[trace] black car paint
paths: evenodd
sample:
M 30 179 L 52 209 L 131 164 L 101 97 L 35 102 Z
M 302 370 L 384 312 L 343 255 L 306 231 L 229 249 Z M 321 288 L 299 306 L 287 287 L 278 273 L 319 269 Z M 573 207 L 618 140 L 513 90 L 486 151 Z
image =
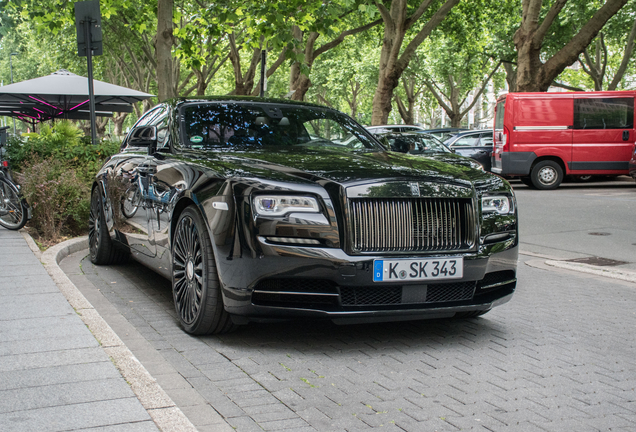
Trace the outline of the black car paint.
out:
M 197 150 L 183 145 L 183 137 L 179 132 L 179 108 L 192 101 L 175 100 L 167 104 L 170 118 L 165 146 L 149 156 L 146 149 L 123 146 L 124 150 L 110 159 L 99 172 L 96 183 L 104 184 L 136 166 L 147 178 L 150 191 L 147 208 L 139 213 L 136 221 L 124 221 L 116 217 L 113 197 L 104 200 L 107 205 L 107 218 L 111 238 L 129 248 L 137 259 L 170 279 L 172 233 L 180 213 L 193 203 L 203 216 L 211 239 L 226 309 L 239 323 L 266 318 L 312 317 L 339 320 L 377 320 L 451 316 L 460 311 L 486 310 L 509 300 L 514 290 L 518 245 L 516 210 L 511 216 L 481 215 L 480 199 L 483 193 L 505 194 L 514 198 L 510 185 L 499 177 L 461 165 L 394 152 L 361 150 L 345 153 L 317 148 L 271 152 L 255 150 L 246 152 Z M 478 238 L 472 250 L 451 254 L 465 258 L 464 280 L 481 281 L 486 273 L 512 271 L 511 280 L 501 290 L 491 289 L 476 296 L 473 301 L 447 304 L 336 308 L 312 307 L 308 304 L 292 306 L 253 304 L 252 299 L 253 288 L 262 280 L 272 278 L 301 280 L 328 279 L 339 286 L 376 287 L 370 278 L 374 259 L 381 255 L 352 252 L 347 233 L 347 200 L 353 197 L 412 197 L 411 183 L 417 183 L 423 196 L 470 197 L 478 214 L 476 219 Z M 255 217 L 251 200 L 255 194 L 292 192 L 319 198 L 322 214 L 295 213 L 280 217 Z M 281 244 L 267 238 L 313 238 L 320 243 L 315 246 Z M 449 254 L 412 252 L 384 255 L 396 258 L 411 257 L 425 258 Z M 263 103 L 263 99 L 229 98 L 209 103 L 229 103 L 233 100 Z M 489 241 L 487 237 L 498 233 L 502 236 L 496 241 Z M 303 104 L 313 109 L 327 110 L 323 107 Z M 227 210 L 219 209 L 218 202 L 227 205 Z M 137 231 L 132 233 L 128 225 L 132 222 Z M 105 185 L 95 190 L 109 191 Z M 273 104 L 290 103 L 264 100 Z
M 471 158 L 477 161 L 483 166 L 486 171 L 491 171 L 491 159 L 493 151 L 493 143 L 492 130 L 474 130 L 472 131 L 467 131 L 456 134 L 444 142 L 448 146 L 458 154 Z M 462 146 L 456 145 L 456 142 L 467 137 L 475 137 L 475 141 L 470 145 Z

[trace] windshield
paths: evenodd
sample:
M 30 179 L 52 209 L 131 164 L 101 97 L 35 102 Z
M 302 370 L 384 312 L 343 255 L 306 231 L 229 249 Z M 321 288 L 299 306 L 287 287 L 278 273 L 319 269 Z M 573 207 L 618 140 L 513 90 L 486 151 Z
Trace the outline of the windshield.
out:
M 369 150 L 378 151 L 382 149 L 362 128 L 346 116 L 334 111 L 319 108 L 267 103 L 260 104 L 252 103 L 197 103 L 185 105 L 182 110 L 184 142 L 187 147 L 220 150 L 227 149 L 248 150 L 252 148 L 265 148 L 326 146 L 345 150 Z
M 416 154 L 448 153 L 452 153 L 450 149 L 433 136 L 426 134 L 401 134 L 397 135 L 384 135 L 380 140 L 384 145 L 393 151 L 405 153 Z

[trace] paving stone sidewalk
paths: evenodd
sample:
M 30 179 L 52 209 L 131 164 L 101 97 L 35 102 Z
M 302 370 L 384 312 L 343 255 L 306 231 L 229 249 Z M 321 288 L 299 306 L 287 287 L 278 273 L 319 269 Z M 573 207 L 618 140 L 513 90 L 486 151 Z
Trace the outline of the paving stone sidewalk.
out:
M 158 431 L 156 425 L 93 335 L 67 301 L 42 265 L 30 249 L 21 233 L 0 228 L 0 334 L 0 431 L 79 431 L 86 430 L 108 432 L 126 431 L 137 432 Z

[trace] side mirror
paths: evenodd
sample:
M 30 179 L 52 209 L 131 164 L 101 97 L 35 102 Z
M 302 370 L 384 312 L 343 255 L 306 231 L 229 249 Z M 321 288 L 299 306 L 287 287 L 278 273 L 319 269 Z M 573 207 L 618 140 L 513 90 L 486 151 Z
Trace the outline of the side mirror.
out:
M 131 133 L 128 143 L 129 146 L 138 147 L 148 147 L 148 154 L 150 155 L 155 153 L 157 148 L 157 130 L 155 126 L 142 126 L 134 129 Z

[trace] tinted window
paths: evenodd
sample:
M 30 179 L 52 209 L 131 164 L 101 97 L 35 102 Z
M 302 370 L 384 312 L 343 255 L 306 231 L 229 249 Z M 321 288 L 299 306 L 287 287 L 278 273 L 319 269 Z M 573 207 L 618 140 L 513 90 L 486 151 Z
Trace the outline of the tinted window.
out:
M 633 128 L 634 113 L 634 98 L 597 98 L 591 99 L 574 99 L 574 129 L 629 129 Z
M 470 135 L 458 138 L 452 145 L 454 146 L 452 147 L 465 146 L 474 146 L 478 145 L 479 135 L 480 134 L 476 134 L 474 135 Z
M 446 153 L 450 152 L 450 150 L 438 140 L 432 136 L 415 134 L 409 134 L 407 135 L 389 135 L 381 139 L 382 143 L 393 151 L 405 153 L 417 154 Z
M 183 107 L 183 139 L 186 146 L 196 148 L 233 149 L 247 149 L 251 147 L 310 146 L 327 146 L 345 149 L 359 149 L 366 148 L 380 150 L 376 143 L 366 135 L 358 125 L 347 117 L 334 111 L 293 106 L 277 105 L 236 104 L 191 104 Z
M 504 124 L 505 104 L 505 100 L 504 100 L 497 103 L 496 110 L 495 125 L 495 129 L 503 129 Z

